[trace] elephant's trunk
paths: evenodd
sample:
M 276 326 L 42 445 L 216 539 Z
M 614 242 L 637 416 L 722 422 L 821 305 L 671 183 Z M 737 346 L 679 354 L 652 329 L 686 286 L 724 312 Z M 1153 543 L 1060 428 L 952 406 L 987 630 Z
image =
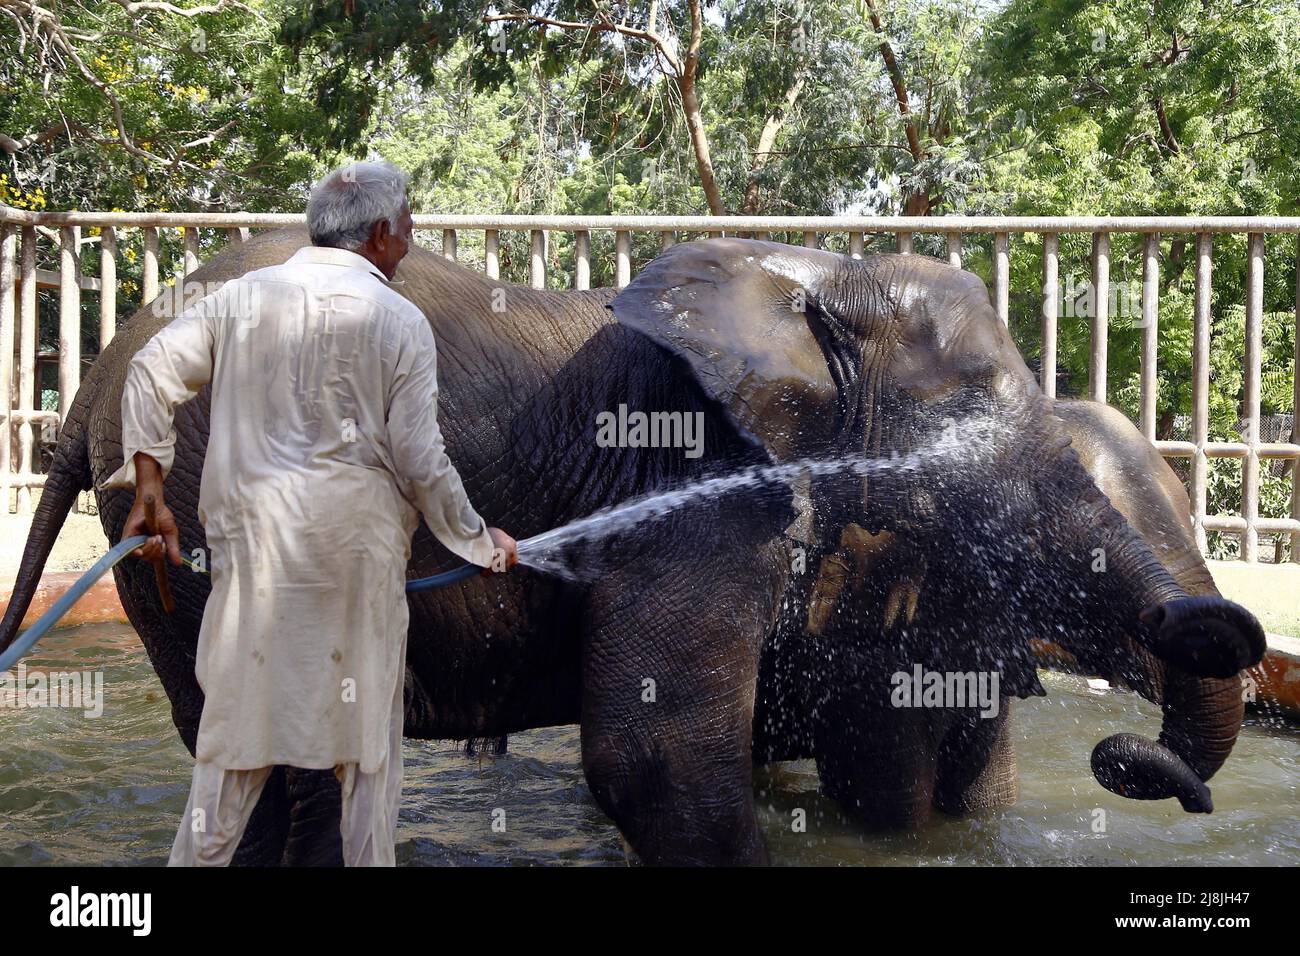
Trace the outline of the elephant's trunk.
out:
M 1158 745 L 1181 760 L 1194 774 L 1197 781 L 1208 781 L 1225 762 L 1234 747 L 1244 716 L 1244 698 L 1238 677 L 1196 677 L 1140 648 L 1134 648 L 1137 669 L 1118 675 L 1120 679 L 1148 699 L 1162 705 L 1164 717 Z M 1217 590 L 1206 572 L 1203 581 L 1179 572 L 1176 578 L 1196 597 L 1219 598 Z M 1184 776 L 1186 796 L 1198 791 L 1194 782 Z M 1098 758 L 1102 767 L 1116 761 L 1116 755 Z M 1204 571 L 1204 561 L 1198 561 L 1198 567 Z M 1130 751 L 1129 760 L 1138 759 Z M 1158 760 L 1157 756 L 1144 759 Z
M 1165 665 L 1158 692 L 1164 715 L 1158 742 L 1129 734 L 1117 734 L 1099 743 L 1092 753 L 1092 769 L 1099 782 L 1114 793 L 1138 799 L 1160 799 L 1175 796 L 1188 812 L 1211 812 L 1212 806 L 1209 790 L 1204 784 L 1224 764 L 1234 745 L 1245 713 L 1240 682 L 1237 678 L 1197 678 L 1171 665 Z
M 1091 763 L 1096 780 L 1112 792 L 1135 799 L 1162 799 L 1175 796 L 1187 812 L 1212 812 L 1211 793 L 1204 783 L 1224 763 L 1233 746 L 1244 713 L 1237 672 L 1262 656 L 1262 631 L 1248 612 L 1223 598 L 1182 596 L 1151 607 L 1143 616 L 1136 633 L 1165 667 L 1161 697 L 1164 711 L 1162 731 L 1157 742 L 1126 733 L 1104 739 L 1093 751 Z M 1189 672 L 1194 667 L 1202 676 Z
M 1232 678 L 1242 670 L 1259 662 L 1265 649 L 1264 635 L 1258 622 L 1248 610 L 1219 596 L 1186 596 L 1149 606 L 1140 614 L 1139 640 L 1148 645 L 1158 658 L 1191 674 L 1209 677 Z
M 1234 743 L 1243 712 L 1237 673 L 1261 660 L 1265 646 L 1263 631 L 1250 612 L 1214 593 L 1189 594 L 1141 536 L 1089 481 L 1071 514 L 1077 539 L 1099 545 L 1107 556 L 1107 571 L 1091 575 L 1096 582 L 1080 610 L 1084 619 L 1093 618 L 1092 635 L 1130 634 L 1144 666 L 1160 675 L 1148 674 L 1144 690 L 1156 692 L 1164 708 L 1164 722 L 1158 742 L 1130 734 L 1118 734 L 1100 742 L 1092 753 L 1092 769 L 1098 781 L 1111 792 L 1137 799 L 1177 798 L 1188 812 L 1211 812 L 1212 802 L 1204 782 L 1223 764 Z M 1132 642 L 1121 641 L 1106 647 L 1087 642 L 1072 648 L 1086 665 L 1103 673 L 1132 672 Z
M 1240 679 L 1234 678 L 1197 678 L 1169 668 L 1165 681 L 1163 705 L 1164 719 L 1159 741 L 1190 766 L 1201 780 L 1208 780 L 1224 763 L 1232 750 L 1244 717 L 1244 703 Z
M 1109 791 L 1133 799 L 1161 799 L 1176 797 L 1186 812 L 1212 812 L 1213 806 L 1210 791 L 1185 761 L 1162 744 L 1134 734 L 1121 733 L 1109 737 L 1100 742 L 1092 752 L 1091 765 L 1095 778 Z

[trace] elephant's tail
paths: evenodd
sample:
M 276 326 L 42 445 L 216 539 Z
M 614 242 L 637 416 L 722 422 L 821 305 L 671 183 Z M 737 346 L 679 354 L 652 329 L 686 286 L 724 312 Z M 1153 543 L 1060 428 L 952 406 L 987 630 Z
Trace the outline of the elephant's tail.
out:
M 59 533 L 80 491 L 91 489 L 92 481 L 89 463 L 85 420 L 88 409 L 88 389 L 83 386 L 75 400 L 57 442 L 52 465 L 46 479 L 26 543 L 9 603 L 0 622 L 0 651 L 7 649 L 14 640 L 39 584 L 44 567 Z

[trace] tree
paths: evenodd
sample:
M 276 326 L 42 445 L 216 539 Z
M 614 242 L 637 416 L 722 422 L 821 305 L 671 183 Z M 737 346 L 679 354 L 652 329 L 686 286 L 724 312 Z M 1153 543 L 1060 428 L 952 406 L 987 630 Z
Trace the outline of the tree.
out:
M 621 169 L 630 184 L 643 179 L 637 169 L 677 168 L 682 151 L 689 152 L 694 183 L 672 188 L 676 195 L 698 190 L 701 201 L 691 212 L 830 213 L 847 208 L 890 211 L 899 188 L 923 199 L 910 201 L 912 210 L 959 202 L 972 168 L 956 129 L 979 22 L 977 0 L 897 3 L 887 11 L 902 32 L 901 49 L 912 58 L 909 101 L 918 105 L 916 116 L 900 115 L 891 91 L 904 61 L 864 17 L 861 0 L 728 0 L 722 3 L 685 0 L 610 3 L 587 0 L 538 0 L 505 6 L 486 15 L 465 0 L 395 0 L 385 4 L 313 4 L 289 16 L 281 29 L 319 103 L 348 102 L 339 123 L 325 131 L 332 147 L 355 148 L 389 90 L 382 81 L 396 71 L 431 92 L 438 81 L 439 64 L 459 43 L 467 52 L 465 73 L 477 91 L 518 88 L 522 63 L 540 80 L 554 81 L 575 68 L 585 71 L 590 92 L 568 120 L 591 155 Z

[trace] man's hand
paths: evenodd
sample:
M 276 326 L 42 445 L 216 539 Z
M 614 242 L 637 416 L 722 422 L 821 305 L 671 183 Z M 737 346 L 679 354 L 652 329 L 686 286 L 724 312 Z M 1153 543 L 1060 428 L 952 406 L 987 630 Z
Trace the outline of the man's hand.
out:
M 136 470 L 136 493 L 134 502 L 122 532 L 123 539 L 138 535 L 151 535 L 150 540 L 132 552 L 132 556 L 159 564 L 166 556 L 175 565 L 180 566 L 182 562 L 179 546 L 179 530 L 173 514 L 164 502 L 162 471 L 156 460 L 144 453 L 137 453 L 133 459 Z M 146 501 L 152 495 L 156 519 L 157 534 L 151 534 L 146 517 Z
M 494 545 L 494 552 L 492 560 L 492 565 L 484 570 L 484 575 L 507 570 L 518 563 L 517 544 L 516 540 L 502 529 L 490 527 L 488 531 Z

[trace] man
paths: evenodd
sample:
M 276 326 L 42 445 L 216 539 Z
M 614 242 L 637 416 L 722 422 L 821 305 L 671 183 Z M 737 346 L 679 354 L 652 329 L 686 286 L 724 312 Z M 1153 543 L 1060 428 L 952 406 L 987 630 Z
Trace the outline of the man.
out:
M 229 282 L 176 318 L 139 351 L 131 363 L 121 405 L 125 464 L 103 484 L 137 491 L 122 537 L 146 533 L 144 500 L 154 496 L 159 531 L 135 553 L 146 560 L 181 562 L 176 522 L 164 502 L 164 481 L 174 458 L 173 410 L 211 382 L 210 434 L 197 509 L 210 549 L 212 585 L 197 644 L 196 675 L 206 697 L 198 734 L 191 794 L 170 858 L 170 865 L 228 865 L 274 765 L 334 770 L 342 785 L 341 832 L 345 865 L 392 865 L 401 782 L 404 666 L 408 617 L 404 573 L 419 512 L 437 539 L 464 560 L 500 571 L 516 563 L 516 542 L 476 514 L 447 455 L 436 417 L 435 343 L 423 312 L 397 292 L 393 277 L 412 240 L 406 174 L 387 163 L 359 163 L 334 171 L 315 185 L 306 215 L 312 243 L 282 265 L 254 271 Z

